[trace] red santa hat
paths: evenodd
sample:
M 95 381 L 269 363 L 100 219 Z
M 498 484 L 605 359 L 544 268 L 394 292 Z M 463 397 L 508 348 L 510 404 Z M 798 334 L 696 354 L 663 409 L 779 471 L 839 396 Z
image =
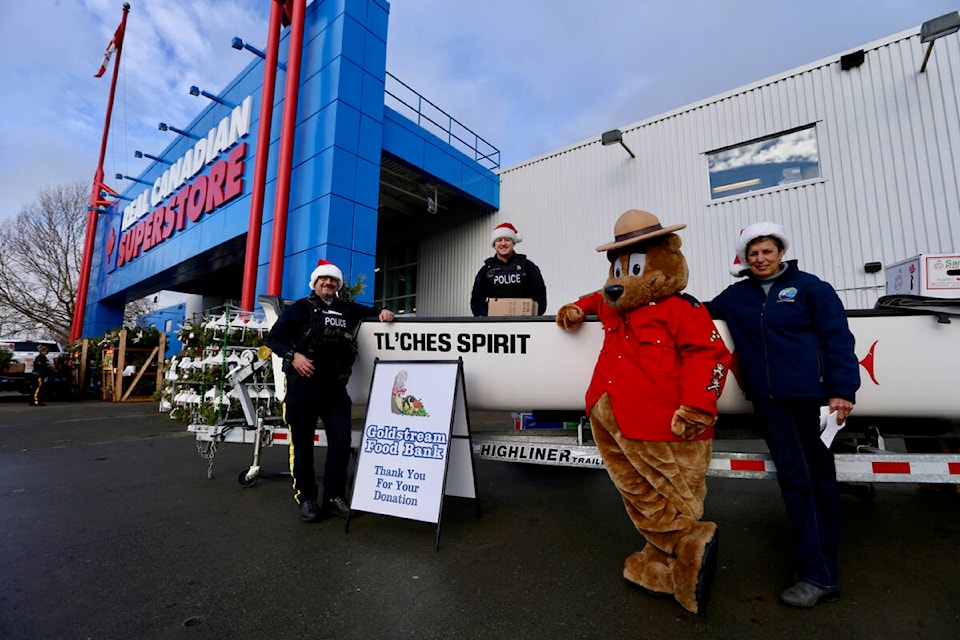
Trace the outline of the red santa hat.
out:
M 769 236 L 779 239 L 785 252 L 789 245 L 786 229 L 781 225 L 773 222 L 758 222 L 748 226 L 741 231 L 736 247 L 736 255 L 730 268 L 730 273 L 735 277 L 740 277 L 745 274 L 748 269 L 746 255 L 746 251 L 751 242 L 760 237 Z
M 515 244 L 522 242 L 522 237 L 514 225 L 508 222 L 504 222 L 496 226 L 493 230 L 491 236 L 491 245 L 495 244 L 496 240 L 500 238 L 508 238 L 514 241 Z
M 312 290 L 314 287 L 318 278 L 322 276 L 327 276 L 337 279 L 339 283 L 343 284 L 343 278 L 341 270 L 335 264 L 323 259 L 319 259 L 317 263 L 317 267 L 313 270 L 310 277 L 309 286 Z

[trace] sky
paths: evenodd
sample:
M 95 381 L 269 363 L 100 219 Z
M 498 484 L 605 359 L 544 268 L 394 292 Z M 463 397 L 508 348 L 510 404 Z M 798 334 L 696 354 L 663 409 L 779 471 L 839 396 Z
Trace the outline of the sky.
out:
M 386 69 L 500 150 L 502 167 L 509 166 L 670 110 L 827 57 L 833 57 L 960 8 L 960 0 L 596 0 L 585 2 L 544 0 L 396 0 L 390 4 Z M 31 205 L 44 187 L 76 181 L 91 184 L 99 154 L 113 62 L 103 78 L 93 78 L 123 12 L 121 0 L 2 0 L 0 11 L 0 133 L 0 219 Z M 150 162 L 133 156 L 135 150 L 158 156 L 176 134 L 157 130 L 159 121 L 184 129 L 206 105 L 206 98 L 188 95 L 191 84 L 217 95 L 252 59 L 251 53 L 230 48 L 234 35 L 261 50 L 265 46 L 270 0 L 132 0 L 105 162 L 106 182 L 121 193 L 131 183 L 112 179 L 116 172 L 136 177 Z

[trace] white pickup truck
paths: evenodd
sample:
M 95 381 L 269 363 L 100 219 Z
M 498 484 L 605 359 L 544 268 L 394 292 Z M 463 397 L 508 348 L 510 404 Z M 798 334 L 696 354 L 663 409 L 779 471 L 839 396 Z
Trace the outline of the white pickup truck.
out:
M 52 368 L 54 360 L 62 354 L 62 349 L 58 341 L 33 338 L 18 338 L 0 338 L 0 348 L 7 351 L 12 355 L 9 363 L 0 373 L 0 391 L 16 391 L 27 394 L 32 388 L 32 379 L 33 363 L 35 358 L 39 353 L 39 346 L 46 346 L 48 350 L 47 357 Z

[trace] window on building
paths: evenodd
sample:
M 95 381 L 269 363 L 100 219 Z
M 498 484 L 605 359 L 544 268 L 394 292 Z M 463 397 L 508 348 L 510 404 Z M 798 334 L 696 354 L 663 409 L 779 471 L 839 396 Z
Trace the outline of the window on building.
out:
M 707 153 L 711 198 L 716 199 L 743 194 L 748 192 L 780 186 L 820 177 L 819 154 L 815 125 L 805 127 Z
M 376 305 L 391 310 L 397 314 L 412 314 L 416 312 L 417 257 L 418 245 L 414 241 L 382 245 L 378 252 L 374 294 Z

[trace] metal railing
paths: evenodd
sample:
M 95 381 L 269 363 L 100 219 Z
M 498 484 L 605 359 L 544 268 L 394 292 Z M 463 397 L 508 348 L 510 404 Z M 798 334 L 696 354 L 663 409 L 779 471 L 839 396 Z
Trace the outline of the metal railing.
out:
M 480 164 L 492 170 L 500 167 L 500 151 L 428 99 L 423 96 L 388 71 L 386 75 L 385 92 L 387 97 L 385 104 L 416 124 L 440 138 L 459 151 L 472 158 Z

